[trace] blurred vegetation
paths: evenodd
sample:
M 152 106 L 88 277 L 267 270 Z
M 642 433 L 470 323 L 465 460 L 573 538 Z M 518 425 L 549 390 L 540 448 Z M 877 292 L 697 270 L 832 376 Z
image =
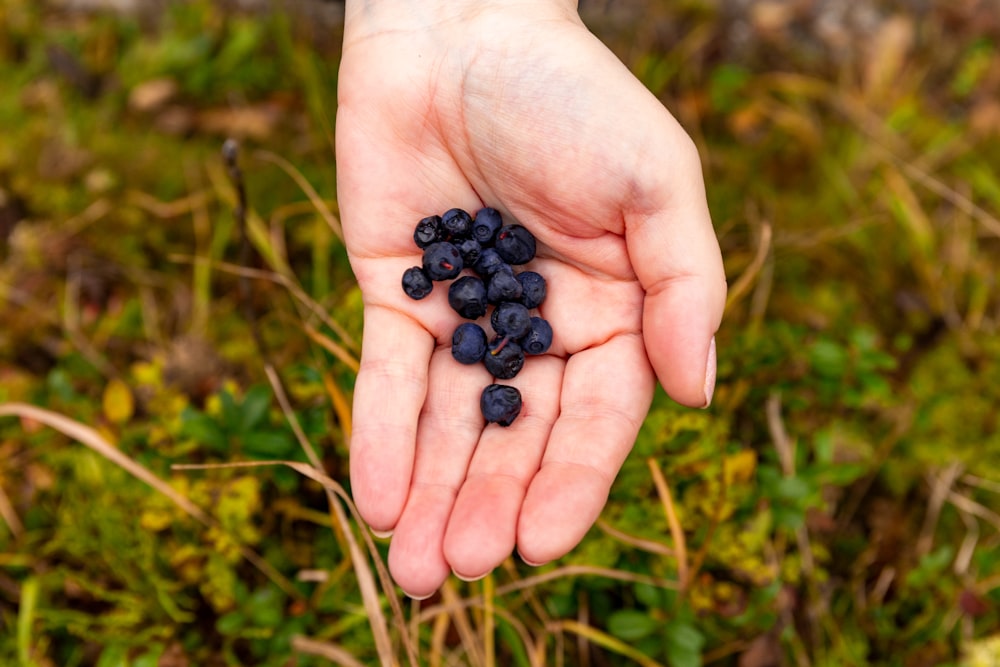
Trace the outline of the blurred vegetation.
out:
M 731 294 L 719 343 L 719 383 L 710 411 L 684 411 L 660 394 L 599 522 L 578 549 L 557 563 L 533 570 L 513 558 L 481 583 L 448 582 L 439 595 L 421 603 L 403 602 L 384 577 L 385 547 L 360 530 L 344 498 L 350 398 L 360 335 L 360 299 L 338 237 L 333 147 L 338 29 L 297 12 L 240 13 L 206 0 L 170 4 L 153 15 L 70 12 L 31 0 L 1 0 L 0 22 L 0 416 L 0 477 L 0 663 L 25 667 L 374 664 L 573 665 L 1000 665 L 1000 289 L 1000 20 L 987 2 L 582 2 L 584 18 L 690 131 L 703 150 L 711 206 L 726 259 Z M 245 230 L 232 213 L 240 198 L 219 150 L 227 137 L 237 137 L 249 204 Z M 223 466 L 277 460 L 288 465 Z

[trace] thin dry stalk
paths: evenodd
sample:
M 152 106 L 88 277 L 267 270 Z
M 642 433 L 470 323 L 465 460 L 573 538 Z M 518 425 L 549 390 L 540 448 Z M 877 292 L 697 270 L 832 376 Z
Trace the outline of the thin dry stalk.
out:
M 297 168 L 282 157 L 274 153 L 263 150 L 257 150 L 253 154 L 255 158 L 277 165 L 291 177 L 305 194 L 342 243 L 344 239 L 343 232 L 339 219 L 331 210 L 326 201 L 321 198 L 313 187 Z
M 24 531 L 24 526 L 8 496 L 0 484 L 0 518 L 2 518 L 15 538 L 20 538 Z
M 461 604 L 461 599 L 455 590 L 453 583 L 449 580 L 445 582 L 441 589 L 442 596 L 451 611 L 451 619 L 461 641 L 470 664 L 482 666 L 485 662 L 482 650 L 474 632 L 470 620 L 465 612 L 468 605 Z
M 19 403 L 0 404 L 0 416 L 15 416 L 32 419 L 48 426 L 81 443 L 162 494 L 190 516 L 207 527 L 223 530 L 222 526 L 203 510 L 146 468 L 128 457 L 108 442 L 93 428 L 64 416 L 32 405 Z M 292 598 L 301 600 L 302 596 L 292 583 L 249 547 L 239 545 L 240 554 Z M 234 543 L 239 544 L 235 537 L 230 536 Z
M 212 264 L 215 269 L 240 277 L 247 277 L 269 281 L 282 286 L 289 290 L 293 298 L 303 306 L 313 315 L 337 334 L 346 347 L 356 354 L 360 349 L 359 345 L 341 325 L 330 317 L 322 306 L 308 296 L 295 280 L 278 272 L 257 269 L 215 260 Z M 183 254 L 173 254 L 169 256 L 170 261 L 181 263 L 194 263 L 198 258 Z
M 634 548 L 665 557 L 670 558 L 675 557 L 675 551 L 668 546 L 655 541 L 634 536 L 624 532 L 616 528 L 603 519 L 599 519 L 596 523 L 598 527 L 611 537 Z
M 495 595 L 499 597 L 515 592 L 533 588 L 545 583 L 562 578 L 586 576 L 596 576 L 614 580 L 637 583 L 674 590 L 680 589 L 678 582 L 656 577 L 638 574 L 626 571 L 587 565 L 569 565 L 503 585 L 496 588 Z M 481 605 L 483 601 L 480 595 L 450 603 L 446 601 L 421 610 L 419 622 L 424 623 L 439 614 L 451 612 L 454 608 Z
M 772 245 L 773 231 L 771 224 L 765 220 L 761 220 L 758 241 L 756 252 L 751 262 L 735 281 L 729 289 L 724 310 L 729 311 L 734 305 L 742 299 L 751 288 L 761 272 L 770 253 Z
M 380 658 L 384 665 L 396 664 L 387 622 L 381 608 L 378 590 L 367 559 L 358 544 L 351 529 L 348 517 L 334 495 L 333 487 L 323 483 L 331 509 L 343 535 L 346 539 L 357 577 L 359 587 Z M 321 460 L 299 424 L 275 369 L 268 363 L 265 370 L 280 406 L 300 445 L 306 454 L 315 472 L 332 482 L 323 472 Z M 416 665 L 416 657 L 412 642 L 407 630 L 400 602 L 394 593 L 390 582 L 382 580 L 386 596 L 390 601 L 396 623 L 401 631 L 411 665 Z M 378 561 L 378 551 L 373 551 L 374 558 Z
M 563 620 L 554 623 L 547 628 L 551 631 L 567 632 L 585 636 L 590 642 L 598 645 L 608 650 L 630 659 L 643 667 L 662 667 L 662 663 L 656 661 L 625 642 L 588 625 L 582 625 L 573 620 Z
M 675 547 L 679 582 L 681 590 L 686 589 L 690 583 L 689 578 L 688 556 L 685 537 L 680 522 L 678 518 L 670 491 L 659 465 L 651 456 L 647 461 L 657 491 L 664 509 L 672 539 Z
M 343 667 L 365 667 L 364 663 L 358 660 L 345 649 L 337 645 L 313 639 L 299 635 L 294 635 L 291 641 L 291 649 L 298 653 L 311 655 L 323 658 Z
M 494 580 L 492 572 L 482 579 L 483 613 L 482 629 L 485 663 L 485 667 L 495 667 L 495 627 Z
M 932 491 L 928 501 L 928 506 L 916 545 L 916 554 L 918 558 L 926 555 L 931 551 L 935 531 L 943 506 L 963 468 L 961 463 L 956 462 L 949 466 L 931 482 Z

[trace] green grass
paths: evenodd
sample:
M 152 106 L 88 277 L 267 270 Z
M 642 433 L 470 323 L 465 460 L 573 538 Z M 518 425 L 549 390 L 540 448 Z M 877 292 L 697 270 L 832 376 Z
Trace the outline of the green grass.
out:
M 529 568 L 512 558 L 482 583 L 449 582 L 438 596 L 418 604 L 401 600 L 384 575 L 385 544 L 372 542 L 346 502 L 349 407 L 360 337 L 361 301 L 338 236 L 332 143 L 338 40 L 315 44 L 296 15 L 228 15 L 209 2 L 177 4 L 155 23 L 125 17 L 63 14 L 24 0 L 5 0 L 0 12 L 0 339 L 0 663 L 15 665 L 317 665 L 326 664 L 621 665 L 774 664 L 817 665 L 990 665 L 1000 660 L 1000 427 L 1000 305 L 996 267 L 1000 265 L 1000 57 L 995 26 L 964 8 L 882 19 L 873 35 L 847 31 L 847 46 L 825 42 L 807 14 L 780 15 L 765 31 L 760 8 L 746 40 L 740 23 L 707 3 L 649 2 L 640 16 L 586 14 L 594 29 L 677 116 L 702 148 L 711 207 L 725 257 L 731 292 L 719 344 L 719 382 L 710 411 L 681 410 L 660 393 L 599 522 L 576 550 L 549 567 Z M 249 201 L 247 242 L 232 215 L 237 196 L 219 151 L 235 126 Z

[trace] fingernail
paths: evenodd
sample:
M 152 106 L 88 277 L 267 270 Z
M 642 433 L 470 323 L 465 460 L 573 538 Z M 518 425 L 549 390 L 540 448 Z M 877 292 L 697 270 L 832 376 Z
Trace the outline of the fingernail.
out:
M 483 573 L 477 576 L 469 577 L 460 574 L 456 571 L 452 570 L 453 574 L 459 579 L 465 582 L 473 582 L 478 581 L 484 578 L 489 572 Z
M 526 564 L 532 567 L 539 567 L 547 563 L 542 562 L 534 562 L 527 559 L 522 556 L 521 555 L 521 560 Z
M 393 530 L 391 529 L 385 531 L 381 531 L 370 528 L 370 532 L 377 538 L 383 539 L 387 539 L 393 535 Z
M 434 593 L 433 591 L 424 595 L 417 595 L 408 593 L 404 590 L 404 594 L 412 600 L 416 601 L 420 601 L 425 600 L 431 597 Z
M 716 352 L 716 343 L 714 335 L 711 340 L 707 359 L 704 386 L 705 403 L 702 408 L 708 408 L 711 404 L 715 388 L 717 359 Z

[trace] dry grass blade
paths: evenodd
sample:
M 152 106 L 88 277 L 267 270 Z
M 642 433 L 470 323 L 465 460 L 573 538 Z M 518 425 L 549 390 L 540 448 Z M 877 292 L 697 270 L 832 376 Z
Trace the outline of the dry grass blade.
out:
M 464 610 L 470 605 L 460 604 L 461 600 L 452 582 L 448 579 L 440 589 L 446 605 L 450 608 L 452 621 L 465 650 L 466 656 L 471 665 L 484 665 L 485 661 L 482 648 L 478 641 L 470 620 Z
M 916 544 L 916 556 L 921 557 L 929 553 L 932 549 L 934 535 L 943 506 L 956 481 L 963 471 L 962 464 L 956 462 L 949 466 L 931 482 L 932 490 L 928 503 L 928 508 Z
M 635 548 L 669 558 L 675 557 L 675 551 L 667 546 L 655 541 L 634 536 L 624 532 L 616 528 L 603 519 L 599 519 L 596 523 L 597 527 L 613 538 L 623 543 Z
M 399 664 L 391 655 L 391 645 L 381 608 L 378 604 L 378 592 L 366 559 L 351 531 L 346 530 L 351 558 L 356 564 L 356 574 L 366 608 L 373 621 L 373 633 L 376 626 L 385 629 L 384 633 L 375 635 L 377 650 L 380 642 L 389 642 L 389 653 L 383 658 L 380 649 L 380 658 L 385 666 Z M 173 468 L 179 470 L 199 470 L 248 467 L 286 466 L 315 481 L 341 499 L 359 525 L 364 525 L 354 505 L 341 485 L 321 471 L 309 464 L 293 461 L 245 461 L 239 462 L 212 464 L 175 464 Z M 368 549 L 373 555 L 376 569 L 401 631 L 410 664 L 418 664 L 413 643 L 402 620 L 402 610 L 398 599 L 393 593 L 391 578 L 378 556 L 378 550 L 366 531 L 362 530 Z M 345 527 L 349 525 L 340 503 L 332 503 L 337 520 Z M 374 605 L 372 609 L 367 608 L 370 603 Z
M 2 486 L 0 486 L 0 516 L 4 521 L 13 535 L 18 539 L 24 533 L 24 527 L 10 500 Z
M 197 505 L 192 502 L 146 468 L 128 457 L 104 439 L 95 429 L 57 413 L 27 404 L 17 403 L 0 404 L 0 416 L 15 416 L 32 419 L 48 426 L 81 443 L 123 469 L 165 496 L 193 518 L 206 526 L 220 528 L 217 522 Z M 291 597 L 298 599 L 303 598 L 294 585 L 255 552 L 247 547 L 240 545 L 241 555 L 257 568 Z
M 285 287 L 296 301 L 302 304 L 308 311 L 336 333 L 349 349 L 356 352 L 360 349 L 357 343 L 337 321 L 330 318 L 322 306 L 308 296 L 294 279 L 276 272 L 256 269 L 225 262 L 214 261 L 211 266 L 216 270 L 223 271 L 238 276 L 266 280 Z M 182 263 L 197 263 L 198 258 L 182 254 L 175 254 L 170 256 L 171 261 Z
M 762 220 L 756 253 L 749 265 L 737 279 L 729 289 L 725 309 L 729 310 L 740 300 L 745 296 L 759 275 L 770 253 L 772 245 L 773 231 L 771 224 Z
M 495 588 L 493 575 L 491 573 L 482 579 L 482 586 L 484 603 L 483 608 L 483 628 L 482 633 L 486 667 L 495 667 L 495 619 L 494 590 Z
M 309 338 L 329 352 L 356 373 L 360 367 L 359 361 L 352 356 L 348 351 L 338 344 L 312 327 L 307 324 L 304 325 L 305 331 Z
M 340 485 L 323 473 L 321 460 L 306 436 L 293 412 L 279 377 L 273 366 L 267 365 L 265 370 L 284 414 L 296 437 L 311 463 L 311 467 L 301 464 L 292 467 L 304 474 L 307 469 L 316 475 L 308 475 L 322 484 L 327 493 L 330 507 L 347 542 L 364 604 L 380 658 L 384 665 L 396 664 L 392 643 L 385 617 L 382 611 L 378 590 L 367 559 L 359 546 L 351 529 L 348 518 L 341 505 L 334 497 L 335 493 L 346 498 L 346 494 Z M 414 647 L 408 634 L 401 606 L 386 573 L 381 572 L 383 587 L 392 607 L 396 624 L 400 628 L 411 664 L 415 664 L 416 659 Z M 373 545 L 369 545 L 376 562 L 381 562 Z
M 495 595 L 499 597 L 520 591 L 533 588 L 545 583 L 563 578 L 586 576 L 595 576 L 620 581 L 643 584 L 660 588 L 675 590 L 679 588 L 678 582 L 656 577 L 596 566 L 580 565 L 569 565 L 518 580 L 495 588 Z M 449 613 L 453 608 L 483 605 L 482 596 L 475 596 L 452 603 L 445 602 L 421 610 L 419 622 L 423 623 L 442 613 Z
M 363 663 L 351 655 L 347 650 L 336 645 L 302 636 L 298 635 L 292 637 L 291 646 L 292 650 L 299 653 L 321 657 L 343 667 L 366 667 Z
M 688 557 L 685 537 L 676 512 L 668 486 L 660 468 L 655 459 L 650 458 L 646 460 L 651 472 L 656 489 L 663 505 L 672 539 L 675 546 L 678 574 L 681 590 L 686 589 L 689 584 L 689 576 Z
M 662 663 L 656 661 L 630 645 L 608 634 L 587 625 L 583 625 L 573 620 L 564 620 L 551 624 L 548 629 L 562 631 L 584 636 L 591 642 L 604 648 L 627 658 L 644 667 L 662 667 Z
M 258 159 L 275 164 L 289 175 L 303 191 L 339 239 L 343 243 L 343 233 L 339 219 L 306 179 L 292 164 L 280 156 L 269 151 L 257 150 L 253 155 Z

